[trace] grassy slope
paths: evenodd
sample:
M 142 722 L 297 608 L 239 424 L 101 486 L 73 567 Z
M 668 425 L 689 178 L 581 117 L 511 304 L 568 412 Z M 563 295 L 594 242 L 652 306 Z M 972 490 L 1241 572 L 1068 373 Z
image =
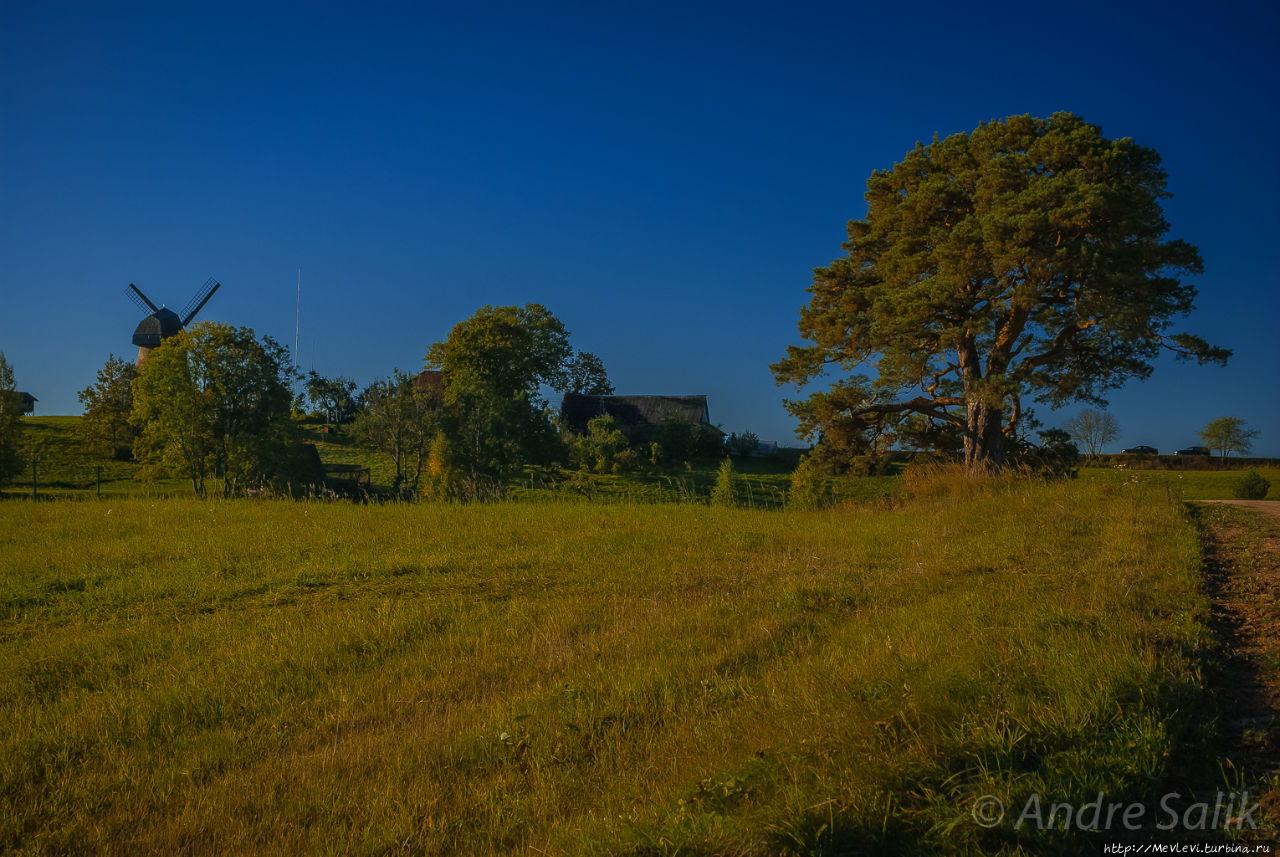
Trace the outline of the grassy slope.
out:
M 132 496 L 175 496 L 191 491 L 189 481 L 181 479 L 162 479 L 144 484 L 135 478 L 139 468 L 137 464 L 96 455 L 87 450 L 78 433 L 80 416 L 41 416 L 23 418 L 23 447 L 25 459 L 37 461 L 38 494 L 54 497 L 96 496 L 100 477 L 103 497 Z M 29 463 L 22 475 L 11 484 L 4 493 L 17 496 L 31 496 L 31 472 Z
M 773 853 L 866 845 L 883 852 L 1055 850 L 1071 840 L 1004 825 L 984 832 L 969 817 L 973 798 L 991 792 L 1012 805 L 1034 790 L 1058 800 L 1090 801 L 1098 791 L 1137 800 L 1157 794 L 1200 703 L 1196 652 L 1204 640 L 1196 539 L 1179 506 L 1135 487 L 1080 484 L 1015 487 L 963 503 L 921 499 L 898 510 L 770 514 L 682 505 L 511 504 L 467 507 L 124 500 L 100 504 L 5 504 L 0 517 L 0 760 L 0 850 L 183 853 Z

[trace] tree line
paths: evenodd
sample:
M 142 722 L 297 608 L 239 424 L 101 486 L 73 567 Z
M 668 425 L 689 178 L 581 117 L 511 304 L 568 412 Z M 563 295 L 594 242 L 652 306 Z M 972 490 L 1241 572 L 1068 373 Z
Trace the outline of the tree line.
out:
M 798 436 L 817 443 L 810 467 L 872 466 L 890 446 L 937 450 L 961 458 L 972 475 L 998 469 L 1011 460 L 1063 461 L 1079 443 L 1095 456 L 1117 433 L 1102 411 L 1085 411 L 1065 429 L 1040 429 L 1033 405 L 1106 407 L 1105 394 L 1132 379 L 1147 379 L 1161 353 L 1204 364 L 1225 364 L 1232 352 L 1175 326 L 1193 310 L 1197 289 L 1185 279 L 1204 271 L 1197 247 L 1169 236 L 1161 202 L 1170 196 L 1158 153 L 1127 138 L 1107 139 L 1099 127 L 1065 111 L 1045 119 L 1017 115 L 914 147 L 891 169 L 874 171 L 866 183 L 866 215 L 847 224 L 842 256 L 815 271 L 798 327 L 803 340 L 770 367 L 777 383 L 820 388 L 785 404 L 799 422 Z M 525 463 L 547 460 L 558 439 L 539 389 L 611 390 L 598 357 L 571 350 L 563 325 L 540 304 L 483 308 L 427 350 L 426 365 L 439 383 L 398 371 L 358 393 L 351 379 L 307 376 L 307 396 L 327 422 L 350 424 L 396 460 L 396 487 L 416 491 L 424 472 L 448 491 L 477 493 L 506 479 Z M 135 380 L 121 362 L 109 363 L 87 407 L 86 431 L 101 443 L 126 448 L 150 464 L 188 471 L 198 492 L 213 473 L 227 491 L 250 475 L 286 473 L 288 439 L 276 429 L 293 404 L 283 348 L 244 329 L 204 324 L 165 342 Z M 619 471 L 659 457 L 602 420 L 572 452 L 588 469 Z M 1235 417 L 1223 417 L 1204 429 L 1204 442 L 1222 454 L 1247 451 L 1253 432 Z M 87 413 L 97 400 L 118 401 L 127 392 L 135 398 L 127 415 Z
M 340 429 L 362 447 L 386 453 L 394 468 L 392 491 L 403 499 L 426 495 L 466 499 L 500 496 L 505 486 L 524 466 L 562 462 L 592 470 L 601 422 L 585 438 L 572 437 L 542 393 L 545 389 L 605 396 L 614 392 L 601 358 L 572 348 L 564 324 L 541 304 L 484 306 L 427 349 L 422 372 L 395 371 L 360 390 L 350 377 L 325 378 L 314 371 L 296 378 L 286 349 L 269 336 L 257 337 L 252 329 L 211 322 L 199 323 L 162 342 L 140 366 L 112 354 L 79 398 L 85 409 L 79 426 L 83 443 L 97 454 L 141 463 L 141 477 L 182 476 L 201 497 L 214 490 L 226 497 L 252 489 L 319 484 L 325 478 L 318 459 L 302 441 L 302 423 L 306 417 Z M 657 458 L 683 460 L 720 455 L 725 445 L 720 431 L 711 427 L 671 425 L 634 440 Z M 607 471 L 624 472 L 627 455 L 609 453 Z M 20 425 L 13 410 L 13 428 L 0 439 L 16 438 Z M 0 383 L 8 370 L 0 355 Z M 302 382 L 303 394 L 294 397 L 295 381 Z M 6 459 L 20 467 L 16 453 Z

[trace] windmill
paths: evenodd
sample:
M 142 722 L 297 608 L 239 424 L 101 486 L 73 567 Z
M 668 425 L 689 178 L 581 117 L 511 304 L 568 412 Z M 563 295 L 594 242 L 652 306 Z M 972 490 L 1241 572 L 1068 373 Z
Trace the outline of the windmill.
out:
M 183 308 L 181 316 L 163 305 L 158 307 L 135 285 L 130 283 L 126 292 L 140 310 L 151 313 L 139 323 L 132 337 L 132 343 L 139 348 L 137 364 L 140 368 L 151 350 L 159 345 L 163 340 L 180 332 L 220 287 L 220 283 L 210 277 Z

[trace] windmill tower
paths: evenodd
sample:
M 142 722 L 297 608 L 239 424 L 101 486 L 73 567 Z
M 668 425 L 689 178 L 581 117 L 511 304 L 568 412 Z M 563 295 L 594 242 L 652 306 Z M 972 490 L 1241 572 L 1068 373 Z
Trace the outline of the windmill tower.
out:
M 138 347 L 137 366 L 141 367 L 151 350 L 159 345 L 163 340 L 180 332 L 209 300 L 221 284 L 210 277 L 183 308 L 181 316 L 162 305 L 158 307 L 133 284 L 129 284 L 126 292 L 140 310 L 151 313 L 139 323 L 132 337 L 132 343 Z

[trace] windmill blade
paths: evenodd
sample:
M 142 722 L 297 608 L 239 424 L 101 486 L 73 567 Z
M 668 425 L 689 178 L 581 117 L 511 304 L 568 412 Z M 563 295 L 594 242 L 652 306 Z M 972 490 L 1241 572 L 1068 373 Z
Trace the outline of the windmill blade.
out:
M 184 308 L 181 317 L 181 323 L 185 327 L 219 288 L 221 284 L 210 277 Z
M 125 293 L 133 300 L 140 310 L 153 313 L 158 311 L 158 307 L 151 302 L 134 284 L 130 283 Z

